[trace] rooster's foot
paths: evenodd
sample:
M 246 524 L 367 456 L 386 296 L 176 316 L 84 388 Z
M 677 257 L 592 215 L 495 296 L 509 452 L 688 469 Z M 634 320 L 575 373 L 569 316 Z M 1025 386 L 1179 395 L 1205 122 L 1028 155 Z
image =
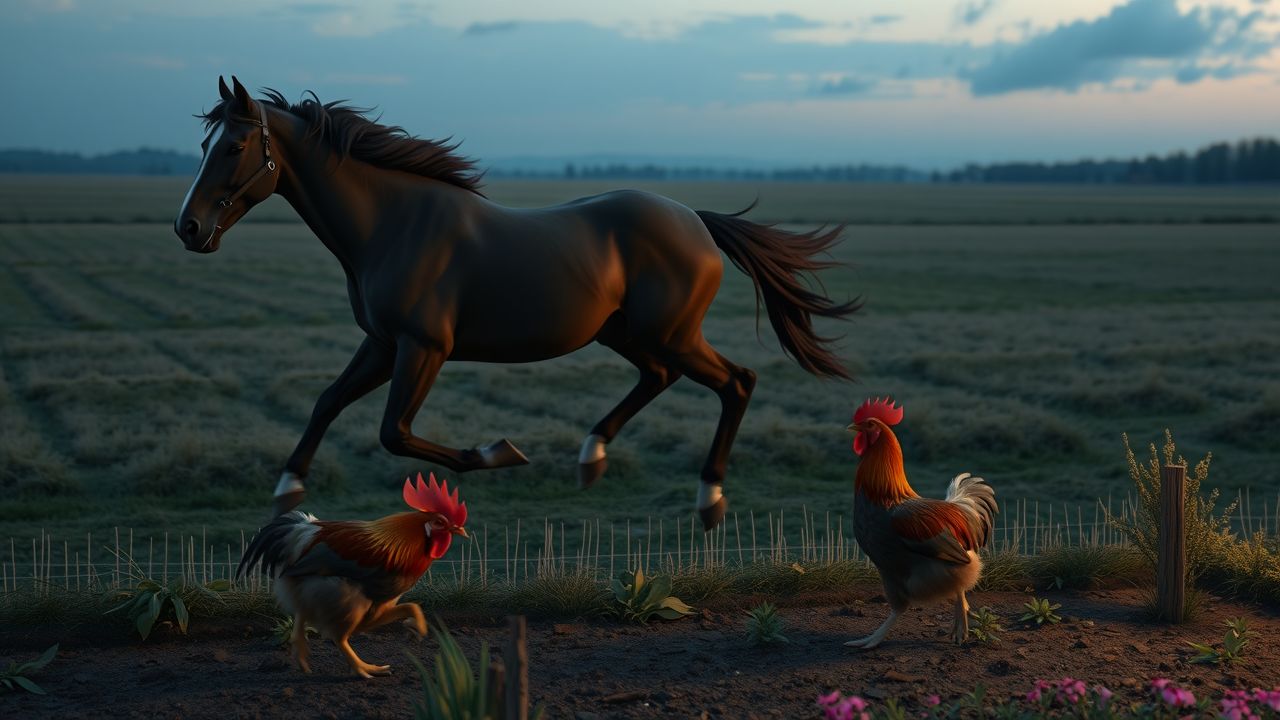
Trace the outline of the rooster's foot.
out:
M 877 638 L 873 636 L 868 636 L 866 637 L 857 639 L 844 643 L 845 646 L 863 649 L 870 649 L 879 645 L 883 638 Z
M 354 670 L 357 675 L 364 678 L 371 678 L 375 676 L 388 676 L 392 675 L 390 665 L 380 665 L 363 664 L 354 666 Z

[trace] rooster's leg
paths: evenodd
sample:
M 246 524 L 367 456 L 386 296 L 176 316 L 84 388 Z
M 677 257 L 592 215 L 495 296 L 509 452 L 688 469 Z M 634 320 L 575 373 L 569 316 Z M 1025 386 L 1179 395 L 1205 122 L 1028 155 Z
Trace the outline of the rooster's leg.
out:
M 846 646 L 855 647 L 866 649 L 874 648 L 881 643 L 891 628 L 896 622 L 899 616 L 899 611 L 895 608 L 891 608 L 889 616 L 881 626 L 869 636 L 844 643 Z
M 297 663 L 300 669 L 305 673 L 312 673 L 308 661 L 309 653 L 309 648 L 306 636 L 306 625 L 305 620 L 301 614 L 294 616 L 294 623 L 291 640 L 292 650 Z
M 392 606 L 372 620 L 367 620 L 360 625 L 356 632 L 363 632 L 389 623 L 398 620 L 411 620 L 410 629 L 415 632 L 419 640 L 426 637 L 428 633 L 428 627 L 423 612 L 417 603 L 407 602 Z
M 351 647 L 347 637 L 341 637 L 335 643 L 339 650 L 346 658 L 356 674 L 366 679 L 376 675 L 382 676 L 391 674 L 390 667 L 386 665 L 377 666 L 366 663 L 359 658 Z
M 961 591 L 957 594 L 954 609 L 954 620 L 952 638 L 957 644 L 963 644 L 969 635 L 968 616 L 969 607 L 964 592 Z

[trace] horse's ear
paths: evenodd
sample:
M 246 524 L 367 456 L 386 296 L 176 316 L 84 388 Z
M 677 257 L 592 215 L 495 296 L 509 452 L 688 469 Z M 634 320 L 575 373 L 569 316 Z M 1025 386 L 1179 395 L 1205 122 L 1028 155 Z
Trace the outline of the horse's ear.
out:
M 226 84 L 222 76 L 219 76 L 218 84 L 219 86 L 219 93 L 222 100 L 229 102 L 235 99 L 231 89 Z
M 251 116 L 255 108 L 254 102 L 246 88 L 237 79 L 233 74 L 232 79 L 235 105 L 243 114 Z

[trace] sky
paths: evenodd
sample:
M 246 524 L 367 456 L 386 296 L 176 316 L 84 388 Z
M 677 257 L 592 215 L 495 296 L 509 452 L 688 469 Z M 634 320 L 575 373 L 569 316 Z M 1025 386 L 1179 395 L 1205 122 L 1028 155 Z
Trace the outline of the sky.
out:
M 748 165 L 874 163 L 943 170 L 970 161 L 1059 160 L 1193 149 L 1213 141 L 1280 134 L 1280 0 L 789 0 L 648 0 L 637 2 L 490 0 L 340 0 L 176 2 L 165 0 L 2 0 L 0 15 L 0 90 L 9 101 L 0 113 L 0 146 L 97 153 L 143 146 L 197 153 L 204 133 L 192 115 L 216 103 L 218 75 L 235 75 L 250 88 L 272 87 L 294 100 L 311 90 L 324 101 L 347 99 L 422 137 L 452 137 L 483 164 L 521 157 L 621 156 L 726 160 Z

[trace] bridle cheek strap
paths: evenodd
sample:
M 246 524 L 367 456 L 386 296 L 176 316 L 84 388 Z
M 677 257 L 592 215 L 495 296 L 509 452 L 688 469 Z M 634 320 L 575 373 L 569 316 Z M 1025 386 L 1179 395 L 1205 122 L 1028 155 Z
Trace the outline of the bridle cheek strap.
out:
M 246 122 L 257 124 L 261 127 L 264 164 L 230 196 L 225 197 L 219 202 L 219 206 L 224 209 L 230 207 L 247 191 L 267 174 L 275 171 L 277 167 L 276 163 L 272 160 L 269 128 L 267 124 L 264 103 L 258 101 L 259 119 L 238 118 Z

